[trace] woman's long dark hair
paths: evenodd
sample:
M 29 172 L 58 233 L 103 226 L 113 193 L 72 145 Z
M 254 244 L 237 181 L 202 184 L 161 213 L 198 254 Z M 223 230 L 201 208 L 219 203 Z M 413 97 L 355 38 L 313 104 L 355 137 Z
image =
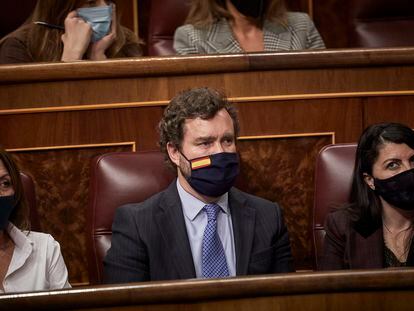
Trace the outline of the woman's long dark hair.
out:
M 384 144 L 388 143 L 405 144 L 414 150 L 414 133 L 412 129 L 404 125 L 397 123 L 382 123 L 373 125 L 365 129 L 360 138 L 357 149 L 350 198 L 351 203 L 347 208 L 351 215 L 352 221 L 362 230 L 369 230 L 378 227 L 382 222 L 382 204 L 377 194 L 367 184 L 364 179 L 364 173 L 368 174 L 372 176 L 372 168 L 379 155 L 379 151 Z
M 29 209 L 28 205 L 25 198 L 23 186 L 20 176 L 20 172 L 17 166 L 10 155 L 0 146 L 0 161 L 2 162 L 10 176 L 14 191 L 15 201 L 15 206 L 10 216 L 9 221 L 16 225 L 19 229 L 24 230 L 30 230 Z

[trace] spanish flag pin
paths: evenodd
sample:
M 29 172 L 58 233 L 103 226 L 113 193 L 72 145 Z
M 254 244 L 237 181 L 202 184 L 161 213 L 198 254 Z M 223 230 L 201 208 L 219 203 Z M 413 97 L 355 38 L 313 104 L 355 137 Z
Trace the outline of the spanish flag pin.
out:
M 193 170 L 209 166 L 210 164 L 211 166 L 211 160 L 209 156 L 204 157 L 200 158 L 191 161 L 191 167 Z

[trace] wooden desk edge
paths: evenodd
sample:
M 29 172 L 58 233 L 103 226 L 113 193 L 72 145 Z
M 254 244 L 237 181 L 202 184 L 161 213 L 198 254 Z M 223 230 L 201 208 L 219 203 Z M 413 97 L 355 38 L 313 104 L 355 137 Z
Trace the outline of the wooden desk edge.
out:
M 137 283 L 114 285 L 102 285 L 94 287 L 52 291 L 14 294 L 8 294 L 0 295 L 0 306 L 11 308 L 29 303 L 39 309 L 47 307 L 58 309 L 70 303 L 71 307 L 80 308 L 90 307 L 92 300 L 99 302 L 99 307 L 137 305 L 167 303 L 188 303 L 198 301 L 271 296 L 285 296 L 303 294 L 356 292 L 361 291 L 414 290 L 414 269 L 399 269 L 397 270 L 389 270 L 314 272 L 242 277 L 214 280 L 190 280 L 159 282 Z
M 101 79 L 180 75 L 239 72 L 265 70 L 287 70 L 292 69 L 333 68 L 371 66 L 414 65 L 414 48 L 355 49 L 315 50 L 266 53 L 199 55 L 131 58 L 101 61 L 81 61 L 69 63 L 47 63 L 0 65 L 0 84 L 5 84 L 47 81 L 94 79 Z

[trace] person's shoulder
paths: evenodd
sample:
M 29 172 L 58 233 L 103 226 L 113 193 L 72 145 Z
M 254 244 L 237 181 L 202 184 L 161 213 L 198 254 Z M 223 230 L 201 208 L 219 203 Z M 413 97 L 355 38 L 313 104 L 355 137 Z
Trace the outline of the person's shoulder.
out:
M 170 187 L 175 185 L 170 185 L 168 188 L 151 196 L 144 201 L 143 202 L 135 203 L 131 203 L 125 204 L 117 208 L 117 213 L 125 213 L 134 215 L 135 214 L 140 214 L 140 215 L 148 213 L 152 213 L 153 211 L 154 206 L 158 206 L 162 200 L 164 200 L 166 196 L 168 196 L 171 191 Z
M 290 26 L 296 29 L 298 28 L 301 29 L 301 28 L 306 29 L 310 27 L 313 23 L 310 17 L 307 13 L 299 12 L 287 12 L 286 15 L 286 19 L 288 26 Z
M 349 230 L 352 221 L 351 220 L 351 215 L 349 211 L 346 207 L 341 207 L 331 211 L 326 215 L 325 224 L 325 229 L 329 230 L 333 231 L 332 230 L 340 232 L 344 232 L 348 230 Z
M 5 42 L 11 42 L 16 41 L 24 43 L 26 42 L 30 31 L 33 27 L 33 25 L 31 24 L 27 24 L 18 28 L 12 32 L 6 35 L 1 41 L 2 43 Z
M 35 241 L 47 241 L 53 239 L 54 241 L 54 239 L 50 234 L 36 231 L 23 231 L 23 232 L 30 240 Z
M 175 38 L 186 37 L 184 38 L 189 38 L 193 40 L 197 40 L 200 39 L 206 34 L 207 30 L 205 27 L 198 27 L 191 24 L 186 24 L 177 28 L 175 32 Z
M 42 249 L 47 249 L 60 248 L 60 246 L 59 242 L 55 240 L 53 236 L 50 234 L 41 232 L 33 231 L 23 231 L 23 234 L 25 234 L 27 238 L 34 246 L 34 248 L 39 250 Z
M 175 37 L 185 36 L 190 38 L 194 40 L 204 40 L 213 33 L 219 33 L 228 28 L 228 22 L 224 19 L 220 19 L 208 24 L 204 25 L 200 25 L 186 24 L 181 26 L 176 29 L 175 33 Z
M 230 192 L 230 198 L 233 198 L 241 202 L 245 202 L 248 206 L 252 207 L 261 211 L 271 210 L 274 211 L 275 209 L 279 211 L 280 207 L 277 203 L 255 195 L 247 193 L 241 190 L 234 187 L 233 187 Z
M 20 63 L 33 62 L 33 57 L 29 51 L 28 44 L 28 37 L 33 26 L 32 24 L 21 26 L 21 27 L 6 36 L 0 40 L 0 63 L 3 64 Z
M 342 207 L 336 208 L 331 210 L 328 214 L 327 217 L 329 217 L 333 219 L 347 220 L 348 222 L 350 219 L 350 214 L 348 209 L 344 206 Z

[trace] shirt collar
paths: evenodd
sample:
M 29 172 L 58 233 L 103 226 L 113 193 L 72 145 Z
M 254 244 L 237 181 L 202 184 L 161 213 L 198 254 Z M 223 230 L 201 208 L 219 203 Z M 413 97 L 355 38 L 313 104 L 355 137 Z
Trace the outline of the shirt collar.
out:
M 10 222 L 8 226 L 7 231 L 10 237 L 15 245 L 15 247 L 19 249 L 23 249 L 29 246 L 30 244 L 31 246 L 34 244 L 32 240 L 24 233 Z
M 191 222 L 195 219 L 206 204 L 206 203 L 200 200 L 189 193 L 183 188 L 178 178 L 177 179 L 177 183 L 176 181 L 178 193 L 182 204 L 184 214 Z M 221 195 L 216 202 L 224 213 L 229 214 L 228 201 L 228 193 Z
M 34 243 L 26 233 L 21 231 L 20 229 L 15 226 L 10 222 L 8 226 L 7 231 L 15 246 L 15 251 L 14 249 L 13 257 L 8 270 L 6 277 L 11 274 L 18 269 L 23 266 L 23 265 L 29 257 L 32 252 L 34 248 Z

